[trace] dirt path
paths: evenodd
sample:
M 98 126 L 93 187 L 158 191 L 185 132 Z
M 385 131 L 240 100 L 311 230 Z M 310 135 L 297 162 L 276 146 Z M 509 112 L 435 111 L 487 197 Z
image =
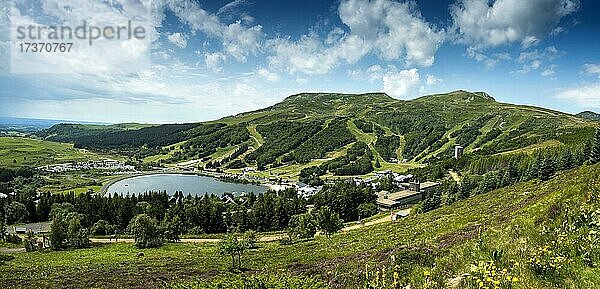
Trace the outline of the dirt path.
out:
M 372 221 L 367 222 L 363 224 L 358 224 L 342 228 L 342 231 L 345 232 L 363 228 L 364 227 L 372 226 L 373 225 L 391 221 L 391 217 L 390 215 L 386 215 L 386 216 L 382 218 L 376 219 Z
M 113 239 L 109 239 L 101 238 L 103 239 L 94 238 L 90 238 L 90 241 L 96 243 L 133 243 L 134 239 L 130 238 L 116 239 L 118 240 Z M 189 238 L 187 239 L 181 239 L 180 242 L 185 243 L 216 243 L 222 240 L 217 238 L 212 239 L 208 238 Z M 273 235 L 261 237 L 258 241 L 261 242 L 268 242 L 275 241 L 280 239 L 284 236 L 280 234 L 278 235 Z
M 21 253 L 26 252 L 25 248 L 0 248 L 0 253 Z
M 358 224 L 349 226 L 342 228 L 341 232 L 346 232 L 359 229 L 370 226 L 387 222 L 390 222 L 391 218 L 389 214 L 385 216 L 362 224 Z M 103 238 L 90 238 L 90 241 L 94 243 L 134 243 L 134 239 L 130 238 L 109 239 Z M 212 239 L 206 238 L 188 238 L 186 239 L 181 239 L 180 242 L 185 243 L 216 243 L 222 240 L 217 238 Z M 277 241 L 283 238 L 285 234 L 278 234 L 274 235 L 269 235 L 259 238 L 258 242 L 268 242 Z M 0 248 L 0 252 L 5 253 L 20 253 L 25 252 L 25 248 Z M 408 211 L 411 209 L 407 209 Z
M 342 228 L 342 232 L 347 232 L 382 223 L 388 222 L 392 219 L 389 215 L 385 215 L 387 216 L 381 218 L 370 221 L 363 224 L 358 224 L 349 226 Z M 90 241 L 96 243 L 117 243 L 115 242 L 124 243 L 132 243 L 135 241 L 131 238 L 125 238 L 116 240 L 112 239 L 106 239 L 90 238 Z M 185 243 L 216 243 L 222 240 L 217 238 L 212 239 L 204 238 L 190 238 L 188 239 L 181 239 L 180 242 Z M 284 234 L 279 234 L 275 235 L 270 235 L 259 238 L 258 242 L 270 242 L 279 240 L 283 238 Z

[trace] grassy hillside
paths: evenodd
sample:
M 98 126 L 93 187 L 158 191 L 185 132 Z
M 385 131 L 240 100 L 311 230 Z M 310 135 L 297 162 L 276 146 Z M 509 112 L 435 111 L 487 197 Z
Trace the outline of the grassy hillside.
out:
M 356 94 L 304 93 L 291 96 L 270 107 L 205 123 L 155 126 L 103 126 L 58 125 L 40 134 L 48 139 L 74 142 L 77 147 L 101 150 L 112 150 L 136 159 L 168 165 L 196 160 L 193 164 L 202 167 L 239 169 L 246 166 L 257 167 L 263 175 L 276 174 L 283 170 L 286 175 L 298 176 L 302 168 L 320 165 L 330 156 L 343 152 L 345 146 L 358 141 L 365 142 L 376 156 L 370 159 L 375 166 L 378 161 L 382 168 L 401 171 L 440 159 L 451 157 L 454 145 L 463 145 L 467 153 L 483 155 L 503 154 L 550 146 L 570 146 L 574 143 L 582 143 L 594 136 L 593 122 L 571 115 L 542 108 L 499 103 L 484 92 L 455 91 L 450 93 L 425 96 L 409 101 L 398 100 L 381 93 Z M 249 150 L 236 153 L 229 148 L 248 146 Z
M 218 247 L 213 244 L 171 244 L 158 249 L 139 250 L 128 244 L 104 245 L 82 250 L 41 253 L 15 254 L 16 259 L 0 267 L 0 287 L 28 288 L 49 286 L 67 288 L 93 287 L 112 288 L 126 287 L 145 288 L 157 288 L 166 282 L 174 288 L 205 288 L 206 283 L 189 280 L 218 280 L 222 283 L 240 282 L 241 276 L 262 276 L 273 283 L 290 282 L 300 285 L 280 288 L 308 288 L 301 285 L 307 283 L 302 276 L 322 281 L 328 288 L 355 288 L 371 283 L 376 288 L 388 288 L 394 281 L 394 271 L 400 289 L 409 284 L 414 288 L 478 288 L 478 281 L 492 289 L 496 280 L 498 288 L 591 288 L 600 283 L 600 272 L 595 266 L 600 260 L 599 214 L 600 206 L 600 164 L 564 172 L 546 182 L 533 181 L 519 184 L 473 197 L 426 213 L 412 215 L 393 224 L 387 223 L 334 235 L 330 238 L 319 236 L 314 240 L 284 246 L 276 242 L 261 243 L 259 248 L 246 253 L 242 258 L 246 273 L 229 274 L 230 259 L 218 255 Z M 288 280 L 286 276 L 297 276 L 295 280 Z M 235 288 L 234 284 L 219 288 Z M 380 284 L 385 278 L 387 287 Z
M 8 137 L 0 137 L 0 166 L 10 168 L 24 166 L 40 166 L 50 164 L 74 161 L 81 161 L 99 158 L 96 154 L 73 148 L 73 144 L 61 143 L 26 138 Z

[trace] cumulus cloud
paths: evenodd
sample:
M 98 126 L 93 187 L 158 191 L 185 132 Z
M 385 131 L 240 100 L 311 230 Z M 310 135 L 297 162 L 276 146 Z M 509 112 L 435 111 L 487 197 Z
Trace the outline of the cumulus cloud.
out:
M 469 47 L 467 50 L 467 56 L 474 59 L 478 62 L 483 63 L 486 67 L 486 68 L 490 69 L 494 67 L 499 63 L 503 61 L 511 61 L 512 59 L 511 55 L 507 53 L 492 53 L 491 55 L 487 55 L 478 50 L 473 47 Z
M 584 64 L 583 68 L 584 68 L 585 73 L 591 75 L 598 75 L 596 76 L 600 77 L 600 64 Z
M 523 74 L 533 71 L 537 70 L 543 66 L 544 62 L 551 61 L 563 55 L 565 52 L 560 51 L 553 46 L 549 46 L 544 49 L 540 50 L 538 49 L 521 52 L 517 60 L 521 64 L 521 68 L 516 72 Z
M 256 25 L 249 27 L 243 25 L 241 19 L 229 24 L 222 22 L 217 15 L 211 13 L 201 8 L 197 2 L 189 0 L 182 1 L 170 0 L 164 6 L 172 11 L 178 16 L 180 20 L 186 23 L 191 27 L 192 31 L 199 31 L 210 37 L 215 38 L 221 41 L 223 48 L 223 52 L 241 62 L 245 62 L 248 56 L 258 52 L 264 36 L 261 25 Z
M 555 95 L 556 98 L 573 102 L 577 104 L 582 107 L 591 108 L 600 108 L 600 83 L 593 83 L 581 87 L 566 89 L 558 92 Z
M 226 59 L 226 55 L 220 52 L 215 52 L 213 53 L 205 53 L 205 60 L 206 66 L 214 72 L 222 72 L 222 68 L 221 65 Z
M 269 59 L 269 65 L 285 70 L 290 73 L 323 74 L 331 71 L 342 63 L 355 63 L 369 53 L 373 53 L 381 59 L 388 61 L 401 61 L 406 65 L 431 66 L 434 62 L 435 54 L 445 37 L 444 31 L 436 28 L 424 19 L 413 2 L 402 3 L 389 0 L 375 0 L 371 1 L 357 0 L 343 0 L 338 7 L 338 13 L 341 21 L 349 30 L 345 31 L 338 27 L 332 30 L 324 41 L 315 33 L 310 33 L 295 41 L 289 38 L 278 38 L 270 41 L 269 45 L 274 53 Z
M 552 33 L 560 33 L 557 26 L 564 17 L 577 11 L 580 6 L 579 0 L 497 0 L 493 1 L 483 0 L 460 0 L 450 8 L 453 21 L 453 30 L 456 34 L 457 40 L 477 48 L 494 47 L 505 44 L 519 43 L 525 48 L 535 45 Z
M 279 74 L 270 71 L 264 68 L 261 68 L 257 70 L 257 74 L 267 81 L 275 82 L 280 80 L 280 78 Z
M 383 91 L 388 94 L 395 97 L 402 98 L 407 98 L 415 93 L 415 88 L 419 86 L 420 80 L 420 76 L 417 69 L 413 69 L 398 71 L 400 72 L 390 72 L 386 73 L 383 77 Z
M 179 33 L 173 33 L 168 36 L 168 40 L 172 43 L 181 48 L 185 48 L 187 45 L 187 40 L 185 36 L 183 34 Z
M 348 70 L 347 73 L 352 79 L 357 80 L 367 80 L 371 82 L 378 80 L 381 80 L 385 72 L 383 67 L 379 65 L 370 65 L 366 70 L 356 69 Z M 392 66 L 388 67 L 394 70 L 396 68 Z
M 553 76 L 555 73 L 555 68 L 558 66 L 554 65 L 551 65 L 545 69 L 541 72 L 541 75 L 545 77 Z

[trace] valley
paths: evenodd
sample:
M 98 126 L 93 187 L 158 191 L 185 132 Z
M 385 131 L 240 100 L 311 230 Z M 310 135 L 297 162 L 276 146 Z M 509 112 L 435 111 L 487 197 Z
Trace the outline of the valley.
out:
M 257 282 L 292 288 L 393 288 L 388 284 L 429 288 L 479 288 L 479 282 L 501 288 L 573 288 L 600 282 L 594 262 L 600 261 L 600 242 L 593 233 L 596 227 L 593 217 L 566 229 L 562 224 L 598 209 L 595 193 L 598 189 L 600 146 L 597 122 L 549 109 L 500 103 L 484 92 L 458 91 L 403 101 L 379 93 L 361 94 L 306 93 L 291 96 L 274 106 L 209 122 L 159 125 L 141 124 L 101 125 L 57 124 L 24 137 L 2 137 L 2 174 L 0 206 L 7 225 L 21 229 L 38 221 L 48 225 L 51 231 L 38 230 L 34 235 L 14 234 L 25 244 L 26 254 L 18 245 L 3 240 L 0 287 L 30 288 L 37 287 L 233 288 L 238 284 Z M 170 184 L 170 178 L 206 178 L 226 185 L 219 191 L 194 192 L 197 182 L 183 189 L 183 180 Z M 251 193 L 234 193 L 256 184 L 270 187 Z M 135 180 L 167 176 L 151 185 Z M 586 239 L 586 249 L 564 245 Z M 493 265 L 496 276 L 485 275 Z M 55 234 L 65 229 L 64 238 Z

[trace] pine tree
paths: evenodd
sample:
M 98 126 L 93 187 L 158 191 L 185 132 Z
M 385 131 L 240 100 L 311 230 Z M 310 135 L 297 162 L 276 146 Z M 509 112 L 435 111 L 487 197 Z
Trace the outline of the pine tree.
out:
M 595 164 L 600 162 L 600 129 L 597 129 L 596 132 L 593 142 L 591 151 L 589 159 L 591 164 Z

